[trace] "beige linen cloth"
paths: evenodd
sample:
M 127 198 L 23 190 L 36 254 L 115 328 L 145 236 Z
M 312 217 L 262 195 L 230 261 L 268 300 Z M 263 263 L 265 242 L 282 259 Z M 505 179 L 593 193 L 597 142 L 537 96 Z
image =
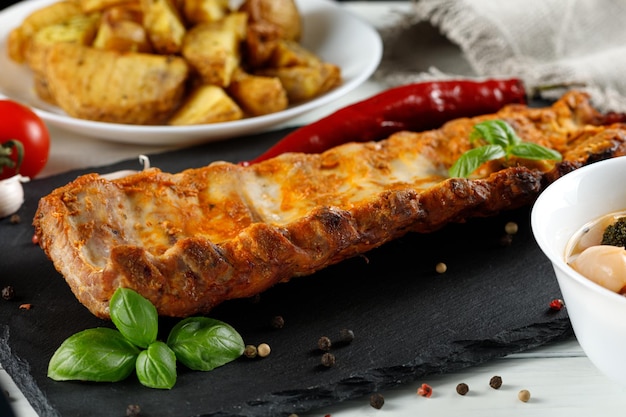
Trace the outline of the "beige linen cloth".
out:
M 450 41 L 458 46 L 477 77 L 517 77 L 523 79 L 528 90 L 557 85 L 574 86 L 588 91 L 597 106 L 604 110 L 626 111 L 626 1 L 622 0 L 412 0 L 413 10 L 410 16 L 405 16 L 404 30 L 410 30 L 410 26 L 427 21 Z M 424 79 L 454 77 L 460 75 L 434 67 L 426 72 L 409 77 L 407 72 L 396 76 L 395 83 Z M 395 29 L 386 35 L 383 29 L 383 40 L 390 43 L 402 25 L 395 25 Z M 563 93 L 565 89 L 553 89 L 541 94 L 546 98 L 554 98 Z M 393 71 L 386 70 L 384 76 L 393 78 Z

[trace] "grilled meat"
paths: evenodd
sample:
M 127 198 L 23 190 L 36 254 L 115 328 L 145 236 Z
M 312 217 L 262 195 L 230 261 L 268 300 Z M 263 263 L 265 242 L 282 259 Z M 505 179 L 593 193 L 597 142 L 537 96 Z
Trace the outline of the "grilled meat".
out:
M 133 288 L 154 303 L 161 315 L 180 317 L 205 313 L 226 300 L 256 295 L 278 283 L 311 273 L 386 243 L 409 232 L 431 232 L 448 224 L 530 204 L 546 185 L 567 172 L 596 160 L 626 153 L 626 125 L 603 126 L 604 118 L 592 108 L 586 95 L 572 91 L 549 108 L 533 109 L 518 105 L 509 106 L 495 114 L 452 121 L 439 129 L 422 133 L 400 132 L 380 142 L 345 144 L 321 154 L 287 154 L 247 167 L 221 162 L 171 175 L 153 168 L 118 180 L 107 180 L 96 174 L 82 176 L 41 199 L 33 224 L 41 246 L 79 299 L 95 316 L 109 317 L 108 302 L 117 287 Z M 475 179 L 448 178 L 447 169 L 470 145 L 467 136 L 476 122 L 498 118 L 509 122 L 523 139 L 559 150 L 565 159 L 556 164 L 530 162 L 507 168 L 492 162 L 484 165 Z

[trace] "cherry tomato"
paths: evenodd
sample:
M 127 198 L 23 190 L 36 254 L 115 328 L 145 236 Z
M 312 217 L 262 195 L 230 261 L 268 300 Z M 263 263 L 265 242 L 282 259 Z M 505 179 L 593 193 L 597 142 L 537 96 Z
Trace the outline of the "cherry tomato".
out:
M 7 166 L 3 167 L 0 173 L 0 179 L 8 178 L 18 173 L 27 177 L 34 178 L 44 167 L 48 160 L 50 145 L 50 139 L 49 132 L 46 126 L 39 116 L 29 108 L 16 102 L 8 100 L 0 100 L 0 146 L 12 140 L 21 142 L 24 149 L 24 153 L 22 162 L 18 172 L 13 168 Z M 11 158 L 16 164 L 17 160 L 17 149 L 11 152 Z

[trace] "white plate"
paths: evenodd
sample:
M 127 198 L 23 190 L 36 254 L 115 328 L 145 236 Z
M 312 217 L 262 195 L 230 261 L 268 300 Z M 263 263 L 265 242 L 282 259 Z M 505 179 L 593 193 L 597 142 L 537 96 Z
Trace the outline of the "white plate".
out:
M 29 13 L 58 0 L 27 0 L 0 11 L 0 97 L 9 98 L 31 106 L 42 119 L 51 125 L 87 136 L 117 142 L 150 145 L 186 145 L 225 139 L 241 135 L 260 132 L 340 98 L 364 82 L 378 66 L 382 55 L 382 40 L 375 29 L 329 0 L 296 0 L 297 5 L 303 18 L 303 31 L 302 44 L 327 61 L 340 66 L 343 79 L 342 85 L 315 99 L 296 105 L 277 113 L 230 122 L 189 126 L 141 126 L 96 122 L 70 117 L 61 110 L 38 99 L 33 89 L 32 73 L 27 67 L 15 63 L 8 58 L 6 40 L 11 29 L 17 26 Z

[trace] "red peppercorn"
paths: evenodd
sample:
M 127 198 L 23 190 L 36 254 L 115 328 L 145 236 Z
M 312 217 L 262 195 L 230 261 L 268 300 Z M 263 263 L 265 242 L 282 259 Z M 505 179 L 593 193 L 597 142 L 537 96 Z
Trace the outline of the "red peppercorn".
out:
M 559 299 L 553 299 L 550 303 L 549 305 L 550 309 L 555 311 L 559 311 L 564 307 L 564 303 L 563 300 Z
M 418 395 L 429 398 L 430 397 L 431 397 L 433 390 L 431 386 L 425 383 L 424 383 L 418 388 L 417 393 Z

